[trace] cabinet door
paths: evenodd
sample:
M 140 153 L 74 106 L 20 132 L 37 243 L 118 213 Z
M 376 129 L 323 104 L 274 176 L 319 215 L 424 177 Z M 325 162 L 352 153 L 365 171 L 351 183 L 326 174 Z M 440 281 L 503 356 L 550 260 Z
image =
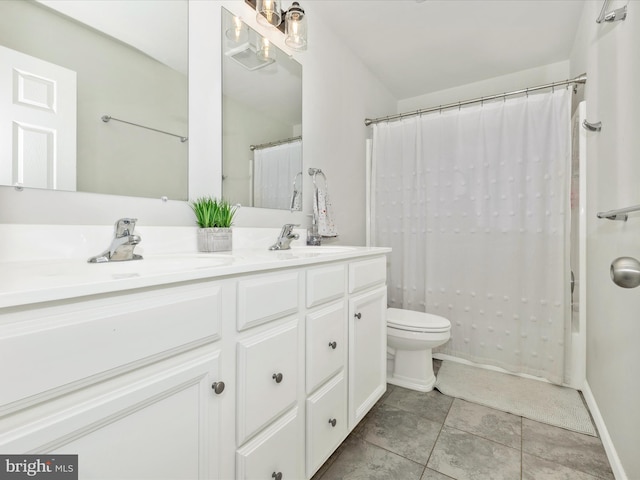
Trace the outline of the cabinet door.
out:
M 219 478 L 218 470 L 221 435 L 218 424 L 224 391 L 217 394 L 212 389 L 212 383 L 218 381 L 219 355 L 215 352 L 181 362 L 163 362 L 162 368 L 137 373 L 133 381 L 128 377 L 106 391 L 43 417 L 33 425 L 25 424 L 0 436 L 0 451 L 8 453 L 32 453 L 77 454 L 79 463 L 79 479 L 202 479 Z
M 352 430 L 357 423 L 361 420 L 386 390 L 386 287 L 381 287 L 374 290 L 351 298 L 349 304 L 349 426 Z

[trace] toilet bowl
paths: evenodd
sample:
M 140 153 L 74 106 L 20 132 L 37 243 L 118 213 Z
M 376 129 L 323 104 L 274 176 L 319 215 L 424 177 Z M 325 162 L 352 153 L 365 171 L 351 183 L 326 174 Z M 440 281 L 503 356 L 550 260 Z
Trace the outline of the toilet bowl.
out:
M 432 349 L 449 341 L 451 325 L 448 319 L 428 313 L 392 308 L 387 308 L 387 348 L 388 352 L 387 383 L 418 391 L 427 392 L 432 390 L 436 379 L 433 371 L 432 358 Z

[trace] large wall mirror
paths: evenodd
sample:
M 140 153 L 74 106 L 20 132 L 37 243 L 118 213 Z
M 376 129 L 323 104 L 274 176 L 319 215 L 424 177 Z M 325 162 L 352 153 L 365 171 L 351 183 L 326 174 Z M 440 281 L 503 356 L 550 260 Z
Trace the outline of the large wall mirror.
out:
M 288 55 L 228 11 L 222 8 L 222 82 L 223 138 L 222 193 L 224 198 L 244 206 L 293 210 L 302 210 L 302 66 Z
M 52 189 L 182 200 L 188 199 L 188 0 L 75 1 L 71 0 L 1 0 L 0 5 L 0 184 Z

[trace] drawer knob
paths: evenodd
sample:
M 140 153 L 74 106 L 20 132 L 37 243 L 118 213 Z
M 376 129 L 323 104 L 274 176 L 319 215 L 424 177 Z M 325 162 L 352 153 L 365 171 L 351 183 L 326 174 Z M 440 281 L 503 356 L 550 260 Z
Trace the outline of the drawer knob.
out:
M 212 388 L 216 394 L 220 394 L 224 391 L 225 387 L 225 386 L 224 382 L 215 382 L 212 384 Z
M 281 373 L 274 373 L 272 376 L 276 383 L 281 383 L 283 379 L 283 374 Z
M 337 421 L 334 417 L 334 419 L 329 419 L 328 423 L 331 424 L 332 427 L 335 427 L 337 423 Z
M 282 472 L 273 472 L 272 474 L 272 478 L 274 478 L 276 480 L 282 480 L 283 477 Z
M 337 346 L 337 342 L 334 341 L 329 343 L 329 347 L 330 347 L 335 350 Z
M 362 315 L 360 312 L 358 312 L 354 314 L 354 317 L 358 319 L 361 319 Z

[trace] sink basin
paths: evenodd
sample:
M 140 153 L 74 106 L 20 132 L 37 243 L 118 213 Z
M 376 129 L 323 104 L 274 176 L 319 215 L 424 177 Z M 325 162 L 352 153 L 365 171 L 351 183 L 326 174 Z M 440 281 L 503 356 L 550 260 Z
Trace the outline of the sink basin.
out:
M 132 276 L 137 275 L 154 275 L 189 270 L 206 269 L 233 264 L 233 257 L 229 255 L 219 254 L 173 254 L 171 255 L 152 255 L 144 256 L 143 260 L 138 260 L 119 262 L 111 262 L 93 265 L 90 265 L 96 272 L 101 271 L 106 274 L 111 275 L 115 278 Z
M 173 268 L 187 269 L 196 268 L 209 268 L 214 266 L 227 265 L 233 262 L 233 256 L 223 254 L 189 253 L 184 254 L 152 255 L 144 256 L 143 260 L 139 261 L 121 262 L 131 265 L 135 265 L 139 264 L 145 268 L 160 268 L 158 269 Z
M 359 247 L 347 246 L 294 246 L 289 250 L 294 254 L 308 256 L 338 254 L 351 252 L 357 249 Z

